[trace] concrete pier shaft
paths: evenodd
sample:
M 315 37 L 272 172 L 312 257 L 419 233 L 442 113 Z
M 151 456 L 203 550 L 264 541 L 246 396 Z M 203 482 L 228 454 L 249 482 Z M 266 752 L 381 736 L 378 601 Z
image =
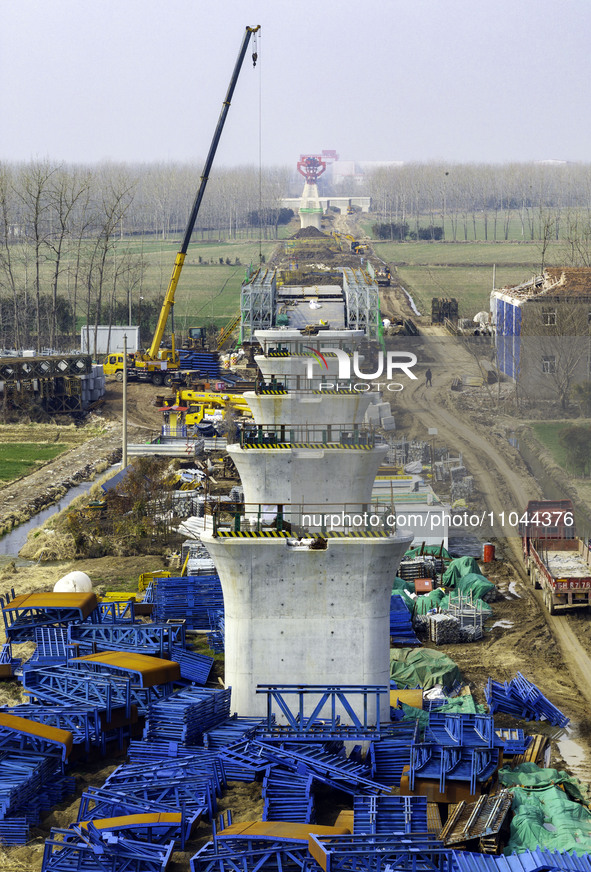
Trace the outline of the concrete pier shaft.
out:
M 304 507 L 305 512 L 312 513 L 331 511 L 341 511 L 343 504 L 354 506 L 353 511 L 358 512 L 363 504 L 370 504 L 373 484 L 376 474 L 388 451 L 387 444 L 371 448 L 338 448 L 323 446 L 272 448 L 243 448 L 237 444 L 227 446 L 227 451 L 234 461 L 242 483 L 247 516 L 252 515 L 247 504 L 278 504 Z M 292 523 L 301 523 L 300 517 L 290 516 Z
M 266 713 L 264 696 L 255 693 L 257 684 L 389 685 L 389 614 L 392 585 L 401 558 L 413 537 L 400 532 L 395 535 L 375 538 L 351 537 L 327 540 L 327 549 L 317 550 L 304 545 L 290 545 L 287 539 L 259 538 L 215 538 L 212 533 L 203 533 L 202 539 L 216 565 L 223 587 L 225 615 L 225 684 L 232 687 L 232 709 L 242 715 L 262 716 Z
M 334 393 L 307 391 L 294 391 L 278 394 L 258 394 L 253 391 L 244 392 L 244 397 L 253 414 L 254 422 L 259 425 L 304 425 L 316 426 L 341 424 L 345 422 L 362 425 L 366 412 L 371 400 L 370 392 L 355 392 L 351 393 L 339 392 Z

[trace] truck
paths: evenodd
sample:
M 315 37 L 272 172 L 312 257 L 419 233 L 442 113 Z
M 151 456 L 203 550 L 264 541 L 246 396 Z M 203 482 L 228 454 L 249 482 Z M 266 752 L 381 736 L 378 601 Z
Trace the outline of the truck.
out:
M 575 534 L 574 509 L 572 500 L 544 500 L 530 501 L 520 523 L 524 564 L 534 587 L 542 590 L 545 607 L 552 616 L 574 609 L 584 608 L 591 605 L 591 558 L 588 540 L 579 539 Z
M 175 385 L 191 385 L 200 374 L 198 370 L 185 370 L 177 368 L 167 368 L 163 365 L 158 369 L 154 368 L 138 367 L 136 354 L 127 354 L 127 377 L 129 381 L 147 381 L 158 386 L 165 384 L 168 388 Z M 123 381 L 124 359 L 123 353 L 117 352 L 106 355 L 103 361 L 103 371 L 106 376 L 114 377 L 118 381 Z

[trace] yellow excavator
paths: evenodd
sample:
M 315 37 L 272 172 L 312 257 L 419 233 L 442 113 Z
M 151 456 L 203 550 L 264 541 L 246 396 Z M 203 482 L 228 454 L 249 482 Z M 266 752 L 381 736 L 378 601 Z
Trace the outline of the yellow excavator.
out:
M 174 322 L 174 303 L 176 290 L 195 224 L 203 198 L 216 152 L 237 82 L 251 37 L 259 31 L 260 25 L 246 28 L 231 79 L 201 176 L 201 182 L 188 221 L 181 247 L 177 254 L 169 283 L 150 348 L 144 352 L 136 352 L 130 359 L 128 374 L 133 378 L 149 381 L 156 385 L 171 385 L 176 381 L 185 382 L 187 374 L 181 371 L 180 358 L 175 345 Z M 169 315 L 172 319 L 170 347 L 161 347 Z M 112 373 L 108 362 L 104 373 L 117 376 L 116 361 Z M 253 66 L 257 63 L 256 49 L 252 54 Z M 121 373 L 124 364 L 121 359 Z

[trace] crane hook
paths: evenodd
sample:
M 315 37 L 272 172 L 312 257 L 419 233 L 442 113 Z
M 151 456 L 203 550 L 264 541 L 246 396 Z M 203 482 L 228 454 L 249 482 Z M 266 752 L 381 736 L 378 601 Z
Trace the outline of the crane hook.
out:
M 253 50 L 252 54 L 253 68 L 257 67 L 256 66 L 257 61 L 258 57 L 257 46 L 257 41 L 256 30 L 253 35 Z

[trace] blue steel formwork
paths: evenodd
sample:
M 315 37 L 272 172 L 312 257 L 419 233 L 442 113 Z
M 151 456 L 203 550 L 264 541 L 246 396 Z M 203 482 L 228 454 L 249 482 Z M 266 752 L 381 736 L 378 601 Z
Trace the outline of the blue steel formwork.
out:
M 417 741 L 418 733 L 418 721 L 396 723 L 391 736 L 371 743 L 369 749 L 369 757 L 371 764 L 371 776 L 382 783 L 396 786 L 400 786 L 400 782 L 404 768 L 410 765 L 412 745 Z
M 498 768 L 499 748 L 448 747 L 430 743 L 420 743 L 413 746 L 411 752 L 409 779 L 410 790 L 414 790 L 416 777 L 438 780 L 440 793 L 444 793 L 447 781 L 465 781 L 469 783 L 470 794 L 475 795 L 477 791 L 477 784 L 485 784 Z
M 406 606 L 403 600 L 403 595 L 395 593 L 391 595 L 390 608 L 390 638 L 391 644 L 398 645 L 421 645 L 414 631 L 412 621 L 412 615 Z
M 15 706 L 4 706 L 0 711 L 61 729 L 67 730 L 72 734 L 74 745 L 83 745 L 86 752 L 90 750 L 91 746 L 100 747 L 102 729 L 99 709 L 95 707 L 71 706 L 51 706 L 24 704 Z
M 578 856 L 572 853 L 554 852 L 542 849 L 530 851 L 525 851 L 521 853 L 502 856 L 494 856 L 477 854 L 461 851 L 454 852 L 454 866 L 455 872 L 591 872 L 591 855 L 585 854 Z
M 271 765 L 291 770 L 300 774 L 311 774 L 318 780 L 336 789 L 352 794 L 390 792 L 390 787 L 371 780 L 369 767 L 348 759 L 343 753 L 335 754 L 315 742 L 306 744 L 286 743 L 280 746 L 267 744 L 257 741 L 251 741 L 232 748 L 240 751 L 244 755 L 249 755 L 252 760 L 266 760 Z
M 23 675 L 23 690 L 30 699 L 49 705 L 68 705 L 96 707 L 105 714 L 107 722 L 111 722 L 113 710 L 117 708 L 123 708 L 127 718 L 131 717 L 132 701 L 132 684 L 130 679 L 111 675 L 99 675 L 76 669 L 55 667 L 39 670 L 31 670 Z
M 461 746 L 485 748 L 502 747 L 504 743 L 496 734 L 493 716 L 481 714 L 450 714 L 434 711 L 429 713 L 429 720 L 425 730 L 425 742 L 432 742 L 440 745 L 457 747 Z
M 214 658 L 209 656 L 200 654 L 177 647 L 173 647 L 171 651 L 170 658 L 179 664 L 181 676 L 183 679 L 202 686 L 206 684 L 214 663 Z
M 202 847 L 190 860 L 190 872 L 258 872 L 262 870 L 266 872 L 315 872 L 318 868 L 309 855 L 307 841 L 301 840 L 256 837 L 225 838 L 219 837 Z
M 175 692 L 165 700 L 151 705 L 148 712 L 148 718 L 143 737 L 150 741 L 163 741 L 170 740 L 191 745 L 201 744 L 203 734 L 229 718 L 230 708 L 231 689 L 217 690 L 198 687 L 191 687 Z
M 129 600 L 103 602 L 99 603 L 98 608 L 100 615 L 100 623 L 110 624 L 131 624 L 135 623 L 135 601 L 131 599 Z
M 428 831 L 427 820 L 427 798 L 422 796 L 363 796 L 359 795 L 354 797 L 353 803 L 354 817 L 354 835 L 371 834 L 383 835 L 388 833 L 406 834 L 415 833 L 424 833 Z
M 78 872 L 78 870 L 102 872 L 164 872 L 169 862 L 174 846 L 173 841 L 166 845 L 157 845 L 125 837 L 111 837 L 108 832 L 102 833 L 90 824 L 86 829 L 74 826 L 69 829 L 52 828 L 50 836 L 45 843 L 41 872 Z
M 508 682 L 500 683 L 490 678 L 485 689 L 485 697 L 492 715 L 497 711 L 509 714 L 527 720 L 539 720 L 544 719 L 554 726 L 566 727 L 570 720 L 555 706 L 547 699 L 537 687 L 518 672 L 516 676 Z
M 77 823 L 90 820 L 150 813 L 165 813 L 178 812 L 178 808 L 173 810 L 170 804 L 153 800 L 140 799 L 118 790 L 111 790 L 107 787 L 96 787 L 88 786 L 81 797 L 77 819 Z M 183 814 L 184 838 L 188 838 L 193 829 L 197 826 L 203 815 L 208 812 L 200 809 L 189 811 L 185 805 L 182 809 Z
M 163 624 L 149 623 L 147 624 L 107 624 L 93 625 L 83 624 L 73 625 L 68 628 L 68 640 L 72 643 L 76 643 L 80 655 L 93 653 L 97 651 L 108 651 L 121 650 L 155 655 L 170 660 L 170 654 L 173 646 L 185 647 L 185 624 Z
M 184 767 L 185 759 L 174 760 L 174 767 L 167 761 L 159 761 L 158 766 L 144 767 L 120 766 L 106 780 L 104 788 L 145 801 L 162 803 L 169 806 L 169 810 L 176 811 L 184 805 L 191 812 L 198 812 L 212 818 L 217 809 L 216 791 L 217 781 L 215 774 L 191 766 L 190 761 Z
M 389 712 L 389 688 L 385 686 L 356 685 L 329 686 L 325 685 L 257 685 L 256 692 L 267 694 L 267 719 L 264 736 L 283 736 L 292 740 L 314 738 L 315 733 L 322 742 L 332 738 L 352 740 L 378 738 L 382 729 L 381 712 Z M 273 702 L 277 705 L 279 712 L 287 722 L 285 726 L 276 723 L 276 715 L 273 709 Z M 359 716 L 352 704 L 361 699 L 363 715 Z M 296 706 L 291 708 L 285 696 L 296 696 Z M 351 724 L 340 724 L 342 713 L 351 720 Z M 312 711 L 306 715 L 306 703 L 313 705 Z
M 154 609 L 153 613 L 155 620 L 162 622 L 176 618 L 181 618 L 185 620 L 187 629 L 198 630 L 210 630 L 210 624 L 209 611 L 223 611 L 224 605 L 220 578 L 216 575 L 203 576 L 165 577 L 155 579 Z
M 24 597 L 18 597 L 2 607 L 7 641 L 15 643 L 34 641 L 36 628 L 45 627 L 54 627 L 66 629 L 70 624 L 81 623 L 86 620 L 92 623 L 98 623 L 100 619 L 100 612 L 98 608 L 94 608 L 88 615 L 84 615 L 84 608 L 77 606 L 41 606 L 32 604 L 34 600 Z
M 312 793 L 314 777 L 310 774 L 299 775 L 292 771 L 287 771 L 278 767 L 274 767 L 267 772 L 263 779 L 262 794 L 264 805 L 262 821 L 287 821 L 301 823 L 313 823 L 315 819 L 314 799 Z
M 309 850 L 321 869 L 327 872 L 420 872 L 454 872 L 452 851 L 446 848 L 430 833 L 399 835 L 395 838 L 384 836 L 356 836 L 342 835 L 325 837 L 309 834 Z

